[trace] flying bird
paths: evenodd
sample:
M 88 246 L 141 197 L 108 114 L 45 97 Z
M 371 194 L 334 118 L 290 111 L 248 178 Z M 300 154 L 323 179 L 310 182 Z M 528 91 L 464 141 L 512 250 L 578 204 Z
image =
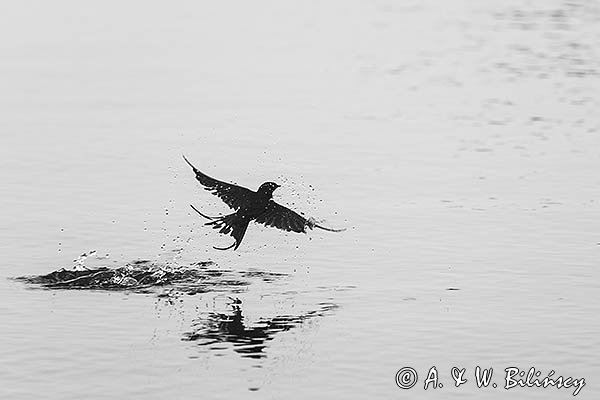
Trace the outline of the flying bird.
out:
M 265 182 L 255 191 L 233 184 L 224 182 L 211 177 L 198 170 L 184 155 L 184 160 L 192 169 L 198 181 L 204 188 L 217 196 L 228 206 L 236 212 L 227 215 L 215 217 L 205 215 L 192 205 L 190 206 L 201 216 L 209 220 L 205 225 L 211 226 L 223 234 L 230 234 L 236 242 L 226 248 L 214 247 L 219 250 L 237 249 L 240 245 L 250 222 L 253 221 L 283 230 L 301 233 L 306 233 L 307 228 L 311 229 L 316 228 L 333 232 L 340 232 L 346 229 L 337 230 L 321 226 L 312 218 L 307 219 L 295 212 L 273 201 L 272 197 L 273 192 L 281 186 L 273 182 Z

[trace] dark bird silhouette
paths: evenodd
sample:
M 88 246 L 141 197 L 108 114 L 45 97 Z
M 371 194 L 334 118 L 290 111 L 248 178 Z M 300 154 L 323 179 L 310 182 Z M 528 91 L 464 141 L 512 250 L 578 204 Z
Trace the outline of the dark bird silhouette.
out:
M 279 204 L 272 200 L 273 193 L 280 185 L 273 182 L 265 182 L 255 191 L 233 184 L 224 182 L 211 177 L 201 172 L 183 156 L 184 159 L 196 175 L 196 178 L 204 188 L 221 198 L 235 213 L 217 217 L 208 216 L 202 213 L 192 205 L 190 206 L 201 216 L 209 220 L 205 225 L 211 226 L 224 234 L 229 234 L 236 240 L 233 244 L 225 248 L 213 247 L 219 250 L 237 249 L 240 245 L 250 222 L 253 221 L 277 228 L 282 230 L 300 233 L 306 233 L 306 229 L 318 228 L 324 230 L 334 232 L 340 232 L 346 229 L 338 230 L 324 227 L 317 224 L 313 218 L 307 219 L 295 212 Z
M 265 349 L 270 341 L 274 339 L 279 333 L 291 330 L 312 319 L 323 317 L 333 312 L 338 306 L 331 303 L 321 303 L 319 309 L 298 315 L 281 315 L 270 318 L 261 318 L 251 325 L 244 321 L 244 316 L 239 303 L 233 303 L 231 312 L 223 313 L 210 313 L 204 317 L 196 319 L 193 326 L 193 331 L 184 334 L 182 339 L 186 341 L 195 341 L 202 346 L 209 346 L 220 343 L 229 343 L 233 345 L 233 349 L 243 357 L 258 359 L 266 357 Z

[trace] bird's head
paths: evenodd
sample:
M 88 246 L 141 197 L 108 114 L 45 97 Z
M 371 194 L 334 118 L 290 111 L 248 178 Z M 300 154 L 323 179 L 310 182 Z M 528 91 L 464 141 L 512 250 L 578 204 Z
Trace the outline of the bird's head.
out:
M 273 182 L 265 182 L 259 187 L 258 192 L 259 193 L 263 194 L 271 198 L 273 193 L 276 189 L 280 187 L 281 186 Z

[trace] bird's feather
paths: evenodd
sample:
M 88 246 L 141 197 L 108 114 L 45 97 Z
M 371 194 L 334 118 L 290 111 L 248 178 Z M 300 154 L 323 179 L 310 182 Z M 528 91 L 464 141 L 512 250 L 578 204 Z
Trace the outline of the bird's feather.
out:
M 254 219 L 257 222 L 269 226 L 275 227 L 282 230 L 300 233 L 306 232 L 307 220 L 297 213 L 271 200 L 270 200 L 264 212 Z
M 231 208 L 237 211 L 247 202 L 248 198 L 255 194 L 252 190 L 233 184 L 224 182 L 211 177 L 203 173 L 190 163 L 185 156 L 183 156 L 184 160 L 190 165 L 196 175 L 196 178 L 199 182 L 207 190 L 218 196 L 220 198 Z

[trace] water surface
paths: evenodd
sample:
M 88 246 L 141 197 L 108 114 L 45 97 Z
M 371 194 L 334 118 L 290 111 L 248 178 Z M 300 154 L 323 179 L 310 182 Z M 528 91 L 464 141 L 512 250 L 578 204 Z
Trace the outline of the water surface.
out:
M 598 116 L 600 3 L 553 1 L 488 2 L 288 2 L 143 4 L 106 1 L 94 7 L 70 1 L 4 7 L 0 17 L 0 136 L 1 221 L 0 397 L 13 399 L 214 398 L 387 398 L 406 396 L 449 398 L 569 398 L 573 390 L 548 388 L 477 389 L 472 381 L 455 389 L 449 376 L 450 367 L 492 367 L 497 371 L 513 366 L 587 379 L 579 397 L 592 398 L 599 392 L 599 278 L 600 120 Z M 210 215 L 228 211 L 219 200 L 199 188 L 181 153 L 210 175 L 255 189 L 267 179 L 282 183 L 275 200 L 346 231 L 339 234 L 318 231 L 297 235 L 252 225 L 237 253 L 212 249 L 230 243 L 193 214 L 191 202 Z M 6 278 L 43 275 L 79 264 L 80 256 L 94 250 L 84 266 L 117 269 L 142 259 L 171 269 L 211 261 L 213 270 L 243 285 L 224 284 L 217 277 L 200 292 L 160 286 L 151 290 L 47 289 Z M 415 388 L 403 392 L 393 381 L 397 370 L 414 366 L 421 380 Z M 422 379 L 435 364 L 445 388 L 423 391 Z

